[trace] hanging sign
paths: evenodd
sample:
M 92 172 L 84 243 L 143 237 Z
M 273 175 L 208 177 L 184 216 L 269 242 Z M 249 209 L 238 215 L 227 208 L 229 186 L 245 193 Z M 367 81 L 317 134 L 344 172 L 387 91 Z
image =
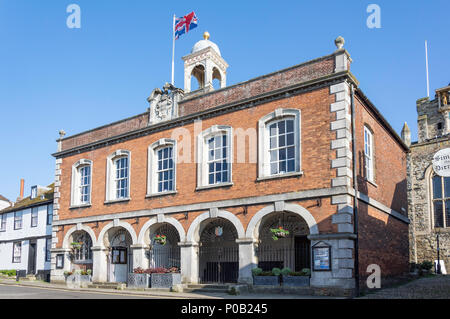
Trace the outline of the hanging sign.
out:
M 433 157 L 432 163 L 434 172 L 438 175 L 444 177 L 450 177 L 450 148 L 439 150 Z

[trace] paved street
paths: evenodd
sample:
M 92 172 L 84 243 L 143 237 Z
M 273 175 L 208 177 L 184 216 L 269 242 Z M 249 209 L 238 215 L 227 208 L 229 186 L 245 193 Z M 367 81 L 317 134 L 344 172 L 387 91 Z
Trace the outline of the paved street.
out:
M 48 288 L 29 287 L 6 285 L 0 284 L 0 299 L 147 299 L 151 298 L 153 299 L 158 298 L 153 296 L 145 296 L 137 295 L 121 294 L 114 292 L 109 293 L 99 292 L 82 292 Z
M 445 276 L 434 276 L 421 278 L 400 286 L 396 287 L 383 289 L 373 293 L 369 293 L 361 299 L 450 299 L 450 274 Z

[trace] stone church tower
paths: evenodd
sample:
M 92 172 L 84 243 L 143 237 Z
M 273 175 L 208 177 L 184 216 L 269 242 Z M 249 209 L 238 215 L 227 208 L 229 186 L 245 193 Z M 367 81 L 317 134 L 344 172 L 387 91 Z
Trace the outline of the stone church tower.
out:
M 408 157 L 408 200 L 410 224 L 410 262 L 414 265 L 427 261 L 436 262 L 438 258 L 438 240 L 440 249 L 439 258 L 448 272 L 450 265 L 450 177 L 437 176 L 433 169 L 432 162 L 434 155 L 439 151 L 450 147 L 450 105 L 449 101 L 450 85 L 437 90 L 435 98 L 431 101 L 428 97 L 417 100 L 418 126 L 418 141 L 411 143 L 411 135 L 406 122 L 402 132 L 402 138 L 406 144 L 410 146 L 410 153 Z

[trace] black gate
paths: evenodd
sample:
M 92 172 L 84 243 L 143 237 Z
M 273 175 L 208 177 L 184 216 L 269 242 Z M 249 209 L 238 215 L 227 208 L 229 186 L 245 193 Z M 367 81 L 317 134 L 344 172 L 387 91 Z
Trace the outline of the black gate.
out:
M 200 238 L 199 257 L 199 275 L 200 283 L 236 283 L 238 279 L 239 269 L 239 257 L 238 246 L 236 242 L 237 233 L 233 225 L 229 222 L 223 219 L 218 218 L 210 222 L 203 231 Z

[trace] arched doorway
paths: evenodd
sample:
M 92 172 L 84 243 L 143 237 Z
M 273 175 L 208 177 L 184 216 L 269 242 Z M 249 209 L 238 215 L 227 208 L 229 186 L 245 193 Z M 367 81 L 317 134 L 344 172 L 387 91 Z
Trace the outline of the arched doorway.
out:
M 277 212 L 268 215 L 263 218 L 259 227 L 259 235 L 257 249 L 257 254 L 258 266 L 265 271 L 269 271 L 276 267 L 281 269 L 287 267 L 294 271 L 300 271 L 305 268 L 310 268 L 310 242 L 307 236 L 309 233 L 309 228 L 305 220 L 296 214 L 288 212 Z M 273 230 L 281 228 L 289 232 L 285 237 L 277 237 Z
M 121 227 L 116 227 L 109 230 L 105 237 L 105 247 L 107 247 L 109 251 L 108 258 L 108 282 L 126 282 L 128 272 L 132 272 L 133 267 L 132 262 L 132 250 L 129 248 L 132 243 L 132 239 L 127 230 Z
M 200 231 L 199 252 L 199 275 L 200 283 L 233 283 L 237 282 L 239 273 L 239 256 L 238 245 L 236 242 L 238 235 L 234 225 L 228 220 L 220 218 L 209 219 L 204 221 Z
M 180 248 L 178 244 L 180 241 L 180 237 L 175 227 L 168 223 L 154 224 L 149 230 L 149 241 L 151 244 L 151 248 L 149 256 L 149 268 L 157 268 L 161 267 L 166 268 L 176 267 L 180 270 Z M 165 236 L 165 243 L 158 239 L 163 236 Z
M 92 245 L 92 241 L 91 237 L 87 232 L 83 230 L 79 230 L 72 233 L 69 239 L 71 246 L 71 252 L 72 270 L 92 270 L 93 262 Z

